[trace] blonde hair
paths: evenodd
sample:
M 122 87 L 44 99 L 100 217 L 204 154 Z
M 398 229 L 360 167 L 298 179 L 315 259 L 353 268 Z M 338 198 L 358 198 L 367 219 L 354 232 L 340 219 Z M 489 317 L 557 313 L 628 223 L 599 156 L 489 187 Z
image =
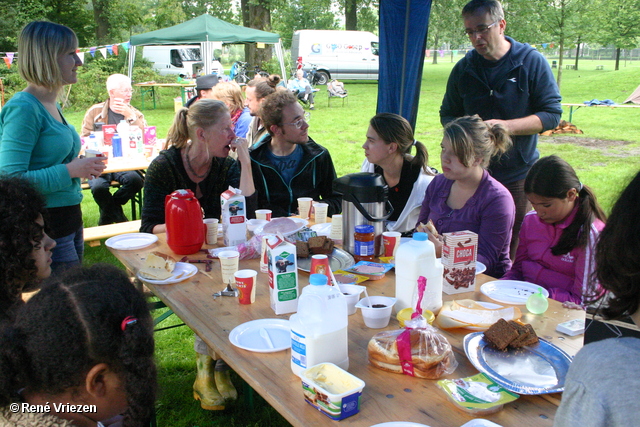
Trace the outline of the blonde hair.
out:
M 240 87 L 236 82 L 220 82 L 212 88 L 211 94 L 213 98 L 224 102 L 229 108 L 232 115 L 235 112 L 244 108 L 244 101 Z
M 76 34 L 69 28 L 63 25 L 45 21 L 35 21 L 26 25 L 22 30 L 18 38 L 18 57 L 17 62 L 20 76 L 29 83 L 47 88 L 52 91 L 56 91 L 66 84 L 63 79 L 58 63 L 58 57 L 62 54 L 77 50 L 78 42 Z
M 165 144 L 164 149 L 174 146 L 178 149 L 185 147 L 189 141 L 195 140 L 196 132 L 198 128 L 206 129 L 216 124 L 225 114 L 229 114 L 228 108 L 222 101 L 210 99 L 200 99 L 189 108 L 183 108 L 177 112 L 174 121 L 169 130 Z
M 511 147 L 512 142 L 507 130 L 502 124 L 488 124 L 481 119 L 478 115 L 460 117 L 446 125 L 444 132 L 445 137 L 450 141 L 453 150 L 459 160 L 465 167 L 469 167 L 477 157 L 481 159 L 480 166 L 484 168 L 488 165 L 492 156 L 501 154 L 507 151 Z

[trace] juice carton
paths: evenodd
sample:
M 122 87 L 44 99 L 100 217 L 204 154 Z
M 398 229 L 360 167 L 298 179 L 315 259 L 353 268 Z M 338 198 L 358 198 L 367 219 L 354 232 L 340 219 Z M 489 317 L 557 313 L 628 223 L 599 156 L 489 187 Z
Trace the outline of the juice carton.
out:
M 113 136 L 116 132 L 116 126 L 118 125 L 112 124 L 110 125 L 106 124 L 102 126 L 103 132 L 104 144 L 107 145 L 112 145 L 112 138 Z
M 148 145 L 155 146 L 157 141 L 156 126 L 146 126 L 144 129 L 144 145 Z
M 447 233 L 443 233 L 442 262 L 444 269 L 443 291 L 448 295 L 472 291 L 475 291 L 476 268 L 476 264 L 478 240 L 478 235 L 470 231 L 466 230 L 457 232 Z
M 230 187 L 229 189 L 221 194 L 222 215 L 223 237 L 225 246 L 234 246 L 246 242 L 246 201 L 240 190 Z
M 266 239 L 267 245 L 267 249 L 270 299 L 271 307 L 274 311 L 276 315 L 296 312 L 298 303 L 299 294 L 296 253 L 296 246 L 286 241 L 282 235 L 271 236 Z

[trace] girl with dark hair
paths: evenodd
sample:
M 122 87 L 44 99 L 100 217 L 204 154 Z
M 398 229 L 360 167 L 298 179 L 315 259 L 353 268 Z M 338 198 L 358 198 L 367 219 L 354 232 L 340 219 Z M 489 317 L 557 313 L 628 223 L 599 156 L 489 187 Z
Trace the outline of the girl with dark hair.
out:
M 478 115 L 461 117 L 447 124 L 442 142 L 441 160 L 443 173 L 435 177 L 427 189 L 417 225 L 419 231 L 430 232 L 427 228 L 420 225 L 432 220 L 439 234 L 467 230 L 478 233 L 478 246 L 477 259 L 487 266 L 487 274 L 494 277 L 502 277 L 511 265 L 509 249 L 515 214 L 515 207 L 512 196 L 507 189 L 485 171 L 492 156 L 504 153 L 512 144 L 507 131 L 503 125 L 484 122 Z M 429 233 L 429 238 L 435 245 L 437 257 L 441 256 L 442 242 Z
M 640 389 L 640 338 L 622 337 L 593 342 L 583 347 L 574 358 L 568 371 L 561 403 L 556 415 L 554 426 L 559 427 L 587 426 L 627 427 L 640 418 L 640 408 L 634 391 Z M 603 300 L 604 309 L 599 310 L 605 319 L 615 320 L 628 316 L 640 327 L 640 221 L 640 173 L 638 173 L 624 190 L 615 204 L 604 228 L 601 232 L 595 247 L 595 273 L 593 277 L 608 293 L 599 297 Z
M 47 425 L 95 427 L 99 422 L 124 413 L 123 426 L 148 426 L 154 407 L 156 384 L 156 371 L 154 359 L 153 323 L 144 297 L 132 284 L 123 272 L 111 265 L 95 265 L 89 268 L 71 269 L 48 283 L 24 305 L 18 314 L 15 322 L 0 333 L 0 426 L 42 426 Z M 49 409 L 41 412 L 25 412 L 21 403 L 41 406 Z M 74 411 L 72 405 L 89 409 L 85 412 Z
M 599 233 L 604 227 L 606 216 L 600 207 L 592 190 L 581 183 L 572 167 L 560 157 L 553 155 L 538 160 L 528 172 L 524 186 L 525 194 L 535 210 L 530 212 L 525 216 L 520 233 L 520 238 L 515 261 L 511 269 L 503 278 L 528 281 L 541 286 L 549 291 L 550 297 L 561 302 L 570 302 L 584 307 L 588 284 L 593 267 L 592 251 Z
M 53 253 L 52 267 L 55 271 L 81 264 L 84 250 L 80 179 L 100 175 L 105 168 L 104 158 L 78 158 L 80 147 L 80 138 L 74 127 L 67 122 L 57 101 L 65 85 L 75 84 L 77 80 L 77 68 L 83 64 L 76 53 L 78 45 L 77 37 L 71 29 L 63 25 L 42 21 L 36 21 L 25 25 L 18 38 L 18 67 L 20 75 L 28 83 L 25 89 L 15 94 L 0 112 L 0 171 L 13 175 L 22 175 L 32 181 L 45 198 L 49 219 L 51 235 L 58 243 Z
M 394 209 L 386 224 L 386 230 L 404 233 L 412 231 L 416 223 L 427 187 L 437 172 L 428 166 L 428 154 L 425 146 L 420 142 L 414 139 L 413 129 L 406 119 L 396 114 L 388 113 L 379 113 L 372 118 L 366 136 L 366 141 L 362 147 L 365 151 L 365 158 L 361 168 L 361 172 L 374 172 L 382 175 L 389 188 L 389 200 Z M 416 152 L 414 157 L 410 153 L 414 147 Z
M 0 322 L 14 320 L 16 310 L 23 304 L 22 293 L 34 291 L 39 288 L 41 281 L 47 278 L 51 273 L 51 252 L 57 243 L 46 234 L 44 219 L 46 215 L 45 200 L 25 178 L 18 177 L 0 176 Z

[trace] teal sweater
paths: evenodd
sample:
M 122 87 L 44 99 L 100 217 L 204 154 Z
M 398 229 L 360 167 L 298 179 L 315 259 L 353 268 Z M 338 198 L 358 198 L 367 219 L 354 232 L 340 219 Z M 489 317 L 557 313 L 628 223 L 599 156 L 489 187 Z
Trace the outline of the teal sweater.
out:
M 0 112 L 0 172 L 16 175 L 23 175 L 34 183 L 46 199 L 47 208 L 70 206 L 80 204 L 82 197 L 79 178 L 71 178 L 65 166 L 80 154 L 80 139 L 74 127 L 67 123 L 61 123 L 54 119 L 39 101 L 31 94 L 24 92 L 17 92 Z

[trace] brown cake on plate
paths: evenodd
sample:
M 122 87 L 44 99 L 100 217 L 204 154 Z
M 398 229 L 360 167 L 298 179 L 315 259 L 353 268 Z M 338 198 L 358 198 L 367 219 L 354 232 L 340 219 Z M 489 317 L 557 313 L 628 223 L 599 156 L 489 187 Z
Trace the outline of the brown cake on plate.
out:
M 505 350 L 512 341 L 519 337 L 519 331 L 512 325 L 503 319 L 500 319 L 491 326 L 488 330 L 484 332 L 484 338 L 499 350 Z

